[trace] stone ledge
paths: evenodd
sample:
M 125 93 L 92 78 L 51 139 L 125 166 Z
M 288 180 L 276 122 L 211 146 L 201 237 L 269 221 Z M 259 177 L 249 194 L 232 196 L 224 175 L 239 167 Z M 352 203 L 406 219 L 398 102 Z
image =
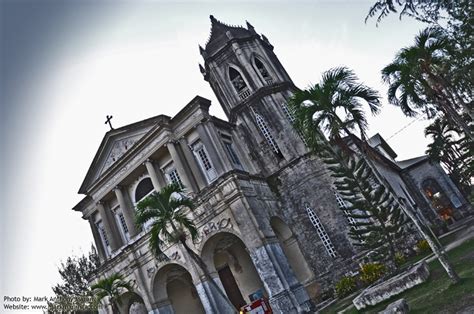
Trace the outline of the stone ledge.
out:
M 415 286 L 426 281 L 429 276 L 429 270 L 426 263 L 420 263 L 407 271 L 391 278 L 379 284 L 367 288 L 358 296 L 352 301 L 357 310 L 363 309 L 368 306 L 373 306 Z

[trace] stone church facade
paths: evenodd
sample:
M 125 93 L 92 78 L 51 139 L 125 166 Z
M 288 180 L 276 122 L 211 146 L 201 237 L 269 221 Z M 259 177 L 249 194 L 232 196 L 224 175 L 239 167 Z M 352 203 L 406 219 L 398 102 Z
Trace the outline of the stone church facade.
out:
M 197 206 L 187 213 L 199 229 L 199 239 L 189 244 L 203 259 L 216 283 L 223 288 L 235 307 L 246 304 L 259 295 L 267 296 L 275 313 L 298 313 L 310 311 L 314 299 L 343 275 L 356 269 L 355 250 L 348 236 L 348 220 L 340 208 L 345 205 L 334 191 L 330 174 L 321 161 L 309 152 L 302 140 L 292 127 L 292 115 L 286 104 L 296 88 L 273 51 L 273 47 L 264 35 L 259 35 L 248 22 L 246 28 L 226 25 L 211 16 L 211 34 L 205 48 L 199 48 L 205 64 L 199 67 L 204 78 L 210 85 L 228 117 L 227 121 L 209 115 L 210 100 L 197 96 L 173 117 L 160 115 L 107 132 L 79 191 L 86 196 L 74 207 L 90 225 L 101 261 L 95 280 L 118 272 L 134 283 L 134 291 L 124 294 L 123 311 L 142 313 L 225 313 L 230 311 L 206 280 L 201 271 L 178 244 L 162 248 L 168 260 L 162 261 L 153 256 L 148 247 L 149 235 L 146 227 L 140 231 L 134 224 L 135 205 L 148 195 L 170 183 L 181 184 Z M 453 209 L 465 216 L 468 211 L 466 203 L 454 185 L 445 186 L 446 175 L 442 171 L 432 177 L 443 183 L 443 191 L 459 198 Z M 409 195 L 420 184 L 389 167 L 386 175 L 397 177 Z M 412 201 L 420 203 L 424 196 L 421 191 Z M 425 200 L 423 209 L 430 208 L 429 200 Z M 405 180 L 412 180 L 414 186 L 407 186 Z

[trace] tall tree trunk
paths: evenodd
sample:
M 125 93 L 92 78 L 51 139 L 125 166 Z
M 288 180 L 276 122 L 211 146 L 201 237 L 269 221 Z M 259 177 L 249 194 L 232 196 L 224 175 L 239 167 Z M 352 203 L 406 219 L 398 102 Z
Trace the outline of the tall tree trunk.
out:
M 446 271 L 451 280 L 455 283 L 459 282 L 459 278 L 457 274 L 447 258 L 446 257 L 443 252 L 442 247 L 441 248 L 436 244 L 441 242 L 437 239 L 432 239 L 431 235 L 422 228 L 422 224 L 411 210 L 410 208 L 401 203 L 399 198 L 393 189 L 389 184 L 385 184 L 383 180 L 379 180 L 380 184 L 384 185 L 388 189 L 399 205 L 402 210 L 407 216 L 415 225 L 422 236 L 429 244 L 433 252 L 438 259 L 441 264 Z M 363 141 L 363 146 L 366 146 L 362 149 L 363 151 L 366 149 L 370 150 L 366 141 Z M 364 151 L 364 157 L 370 159 L 370 158 Z M 370 161 L 371 167 L 376 167 Z M 374 168 L 373 173 L 377 172 Z
M 420 233 L 430 246 L 430 247 L 442 266 L 444 268 L 450 279 L 454 284 L 459 283 L 460 279 L 456 272 L 449 261 L 445 255 L 441 245 L 437 245 L 440 243 L 434 239 L 433 239 L 429 232 L 426 231 L 422 223 L 418 219 L 409 206 L 401 207 L 407 215 L 414 223 Z

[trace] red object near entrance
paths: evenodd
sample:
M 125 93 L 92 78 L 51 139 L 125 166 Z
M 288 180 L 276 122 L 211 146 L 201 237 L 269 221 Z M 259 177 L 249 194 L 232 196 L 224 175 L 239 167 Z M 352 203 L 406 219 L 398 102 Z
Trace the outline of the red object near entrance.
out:
M 261 298 L 256 300 L 251 303 L 241 307 L 240 312 L 242 314 L 272 314 L 273 312 L 267 299 L 265 298 Z

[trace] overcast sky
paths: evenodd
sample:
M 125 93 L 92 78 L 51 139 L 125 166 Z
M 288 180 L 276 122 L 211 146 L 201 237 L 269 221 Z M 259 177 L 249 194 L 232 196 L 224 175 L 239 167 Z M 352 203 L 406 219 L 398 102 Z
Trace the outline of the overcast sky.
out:
M 197 44 L 205 45 L 210 29 L 209 14 L 229 24 L 245 25 L 245 20 L 250 21 L 259 33 L 264 33 L 275 47 L 275 52 L 297 86 L 303 88 L 318 81 L 323 71 L 335 66 L 345 65 L 353 69 L 362 81 L 386 95 L 386 86 L 381 84 L 380 69 L 391 61 L 397 50 L 410 44 L 422 25 L 410 19 L 398 20 L 398 16 L 387 17 L 378 28 L 373 20 L 363 22 L 372 1 L 344 1 L 278 2 L 264 1 L 232 2 L 226 1 L 188 2 L 42 1 L 3 1 L 1 5 L 1 97 L 0 232 L 1 256 L 0 280 L 2 287 L 1 295 L 52 295 L 51 286 L 59 280 L 57 269 L 61 259 L 88 251 L 92 240 L 89 224 L 70 209 L 83 197 L 76 193 L 108 127 L 104 123 L 106 114 L 113 115 L 112 125 L 118 127 L 159 114 L 174 115 L 197 94 L 212 100 L 211 112 L 220 117 L 225 117 L 207 82 L 203 80 L 197 66 L 201 59 Z M 414 120 L 403 117 L 399 109 L 387 104 L 384 97 L 384 108 L 379 116 L 370 120 L 370 135 L 379 132 L 397 152 L 400 160 L 423 154 L 427 146 L 422 132 L 427 121 L 417 121 L 393 137 L 396 132 Z

